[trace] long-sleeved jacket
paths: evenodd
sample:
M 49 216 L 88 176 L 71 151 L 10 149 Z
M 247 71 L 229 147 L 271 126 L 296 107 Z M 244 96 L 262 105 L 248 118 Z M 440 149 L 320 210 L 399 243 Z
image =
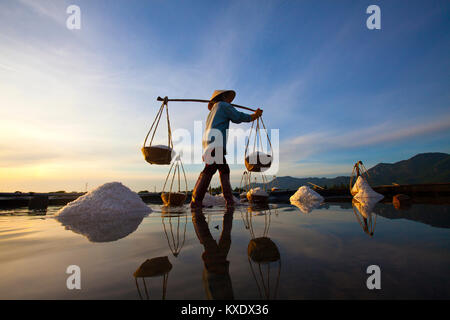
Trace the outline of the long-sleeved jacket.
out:
M 250 114 L 243 113 L 238 111 L 230 104 L 226 102 L 222 101 L 215 103 L 207 117 L 205 130 L 203 138 L 203 147 L 205 151 L 214 141 L 214 147 L 223 147 L 224 153 L 226 155 L 227 132 L 229 125 L 230 121 L 234 123 L 248 122 L 252 121 Z M 215 140 L 220 131 L 222 142 Z

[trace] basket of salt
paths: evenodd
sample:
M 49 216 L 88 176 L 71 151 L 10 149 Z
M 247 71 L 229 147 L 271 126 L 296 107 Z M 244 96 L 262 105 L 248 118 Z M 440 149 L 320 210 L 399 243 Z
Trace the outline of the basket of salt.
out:
M 256 188 L 251 188 L 247 194 L 247 198 L 250 203 L 263 204 L 268 202 L 268 198 L 269 196 L 267 192 L 262 189 L 258 187 Z
M 270 168 L 272 161 L 272 156 L 268 154 L 261 152 L 257 151 L 249 155 L 245 158 L 245 165 L 248 171 L 255 172 L 262 172 Z
M 169 206 L 179 206 L 183 205 L 187 197 L 185 193 L 179 192 L 174 192 L 170 193 L 162 193 L 161 195 L 164 205 Z
M 161 165 L 170 164 L 173 156 L 173 152 L 172 148 L 164 145 L 157 145 L 153 146 L 143 147 L 141 150 L 144 156 L 145 160 L 151 164 L 156 164 Z
M 273 152 L 271 142 L 269 138 L 267 130 L 261 117 L 256 120 L 256 125 L 255 130 L 253 130 L 255 121 L 252 124 L 250 131 L 245 150 L 245 165 L 248 171 L 253 172 L 262 172 L 270 168 L 273 158 Z M 266 148 L 264 148 L 263 141 L 261 133 L 260 124 L 260 120 L 263 127 L 267 141 Z M 249 144 L 252 139 L 253 143 L 253 151 L 249 154 Z
M 187 181 L 184 169 L 181 160 L 178 156 L 171 166 L 168 174 L 166 178 L 161 196 L 163 202 L 165 206 L 181 206 L 185 203 L 187 196 Z M 181 177 L 180 172 L 182 169 L 185 186 L 185 192 L 181 191 Z M 166 192 L 165 191 L 166 186 L 171 174 L 172 172 L 172 177 L 169 190 L 170 191 Z M 175 177 L 177 177 L 178 185 L 178 191 L 174 191 L 174 183 Z
M 146 161 L 151 164 L 163 165 L 170 164 L 174 155 L 169 116 L 168 109 L 168 103 L 165 98 L 160 108 L 152 125 L 145 138 L 143 147 L 141 149 L 142 152 Z M 167 145 L 152 145 L 154 137 L 162 116 L 164 109 L 166 110 L 167 123 L 168 129 L 168 141 Z M 151 132 L 151 137 L 150 141 L 149 146 L 146 146 L 147 140 L 150 134 Z

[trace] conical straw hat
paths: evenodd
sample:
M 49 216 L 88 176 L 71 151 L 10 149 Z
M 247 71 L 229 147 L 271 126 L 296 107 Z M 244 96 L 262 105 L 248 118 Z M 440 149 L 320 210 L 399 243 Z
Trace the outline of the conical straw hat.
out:
M 236 92 L 233 90 L 215 90 L 210 100 L 211 101 L 208 105 L 208 109 L 211 110 L 215 102 L 220 101 L 220 99 L 219 99 L 221 95 L 226 93 L 230 93 L 230 94 L 227 100 L 223 100 L 229 103 L 231 103 L 235 97 L 236 96 Z

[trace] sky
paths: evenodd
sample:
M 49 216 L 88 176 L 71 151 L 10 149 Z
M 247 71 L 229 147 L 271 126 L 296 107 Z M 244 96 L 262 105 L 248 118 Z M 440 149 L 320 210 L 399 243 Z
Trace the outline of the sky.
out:
M 450 152 L 450 36 L 449 1 L 443 1 L 148 1 L 105 1 L 1 0 L 0 5 L 0 191 L 85 191 L 110 181 L 120 181 L 135 191 L 161 189 L 170 167 L 146 164 L 140 151 L 146 134 L 160 106 L 155 97 L 209 99 L 214 89 L 234 89 L 237 93 L 234 103 L 264 109 L 263 118 L 268 129 L 279 129 L 279 165 L 276 175 L 301 177 L 349 175 L 355 161 L 362 160 L 368 168 L 380 162 L 397 162 L 423 152 Z M 208 112 L 205 104 L 172 102 L 169 107 L 172 130 L 183 129 L 193 134 L 196 120 L 204 123 Z M 368 30 L 366 7 L 377 4 L 381 11 L 381 30 Z M 81 11 L 81 28 L 71 30 L 66 27 L 68 5 L 78 5 Z M 192 188 L 203 164 L 186 164 L 188 187 Z M 231 165 L 233 186 L 238 186 L 244 165 Z M 249 123 L 230 126 L 247 130 Z M 166 129 L 162 127 L 157 138 L 162 140 Z M 216 174 L 211 185 L 217 186 L 219 182 Z M 187 144 L 201 149 L 197 141 Z

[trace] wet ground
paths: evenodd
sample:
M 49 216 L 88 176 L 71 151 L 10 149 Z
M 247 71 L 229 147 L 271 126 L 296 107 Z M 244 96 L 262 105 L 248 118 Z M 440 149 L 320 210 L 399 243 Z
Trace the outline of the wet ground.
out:
M 379 203 L 368 212 L 352 203 L 326 203 L 317 208 L 276 204 L 262 210 L 243 206 L 227 212 L 224 208 L 205 209 L 202 214 L 192 215 L 187 207 L 176 210 L 166 210 L 159 205 L 150 205 L 154 212 L 141 220 L 106 221 L 64 226 L 52 216 L 61 207 L 50 207 L 44 216 L 22 209 L 0 210 L 0 299 L 7 299 L 188 299 L 344 299 L 413 299 L 450 298 L 450 205 L 414 205 L 406 210 L 396 210 L 391 204 Z M 81 290 L 69 290 L 65 283 L 69 276 L 66 272 L 68 265 L 78 265 L 81 271 Z M 369 265 L 378 265 L 381 271 L 381 290 L 368 290 L 366 283 L 369 274 L 365 272 Z M 150 263 L 143 277 L 134 278 L 133 274 L 146 260 L 167 256 L 172 267 Z

